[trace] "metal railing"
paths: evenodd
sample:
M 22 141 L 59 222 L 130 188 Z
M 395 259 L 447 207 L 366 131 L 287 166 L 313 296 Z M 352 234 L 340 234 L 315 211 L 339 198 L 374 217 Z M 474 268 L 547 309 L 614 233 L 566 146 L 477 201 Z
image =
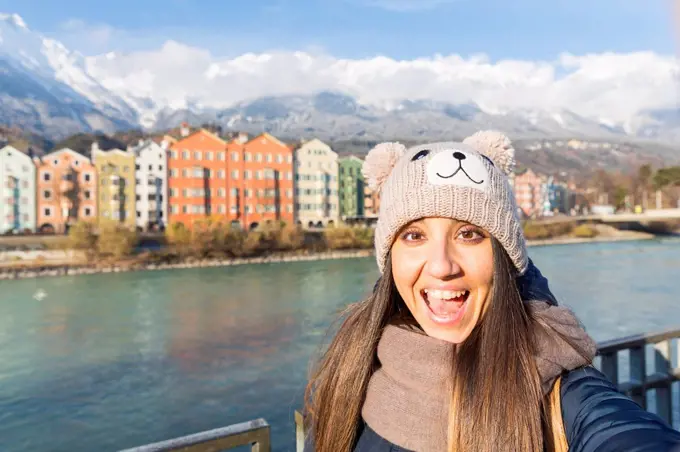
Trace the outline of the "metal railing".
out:
M 247 422 L 207 431 L 125 450 L 120 452 L 215 452 L 242 446 L 251 446 L 251 452 L 271 452 L 270 433 L 270 426 L 263 418 Z
M 599 344 L 598 351 L 600 362 L 598 367 L 612 382 L 616 384 L 621 392 L 629 396 L 644 409 L 648 409 L 648 391 L 654 390 L 653 398 L 654 412 L 668 423 L 673 426 L 673 404 L 671 386 L 674 382 L 680 380 L 680 349 L 678 345 L 680 334 L 680 328 L 656 333 L 635 335 L 603 342 Z M 619 352 L 628 352 L 629 378 L 625 381 L 620 381 L 619 362 Z M 647 373 L 647 352 L 649 347 L 653 353 L 652 360 L 652 371 Z M 673 366 L 671 353 L 674 347 L 676 355 L 675 364 Z M 675 341 L 675 347 L 672 346 Z
M 598 358 L 600 362 L 596 367 L 618 386 L 619 390 L 633 399 L 644 409 L 648 409 L 647 392 L 654 389 L 655 413 L 671 425 L 673 420 L 673 411 L 671 386 L 673 382 L 680 381 L 680 368 L 672 365 L 671 360 L 672 342 L 676 342 L 676 366 L 680 366 L 680 328 L 657 333 L 635 335 L 598 343 Z M 251 421 L 126 450 L 121 452 L 214 452 L 237 447 L 251 445 L 251 452 L 271 452 L 270 426 L 263 418 Z M 299 411 L 295 411 L 295 420 L 296 452 L 304 451 L 305 436 L 303 418 Z M 619 351 L 629 353 L 629 379 L 623 382 L 619 382 Z M 648 374 L 646 355 L 648 346 L 653 349 L 653 372 Z

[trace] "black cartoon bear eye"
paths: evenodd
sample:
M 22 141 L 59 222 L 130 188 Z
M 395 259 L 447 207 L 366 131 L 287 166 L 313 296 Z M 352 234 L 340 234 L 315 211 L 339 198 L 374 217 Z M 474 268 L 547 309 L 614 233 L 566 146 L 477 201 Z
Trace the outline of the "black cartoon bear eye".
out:
M 488 157 L 486 155 L 482 155 L 483 158 L 488 161 L 491 165 L 495 167 L 495 165 L 493 161 Z
M 425 157 L 430 153 L 430 151 L 426 149 L 419 151 L 412 159 L 412 161 L 415 161 Z

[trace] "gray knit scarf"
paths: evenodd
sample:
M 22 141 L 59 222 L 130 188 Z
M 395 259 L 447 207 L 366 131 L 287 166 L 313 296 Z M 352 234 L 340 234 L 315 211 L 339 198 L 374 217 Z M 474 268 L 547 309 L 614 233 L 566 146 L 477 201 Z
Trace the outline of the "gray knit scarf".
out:
M 390 324 L 386 327 L 381 337 L 377 352 L 381 367 L 371 376 L 361 416 L 371 429 L 390 442 L 407 450 L 435 452 L 446 451 L 449 396 L 447 383 L 450 373 L 450 362 L 454 345 L 426 335 L 420 330 Z M 549 337 L 542 331 L 536 339 L 538 354 L 535 358 L 542 381 L 543 390 L 547 395 L 555 380 L 563 371 L 572 370 L 591 363 L 596 351 L 596 344 L 588 335 L 572 312 L 565 307 L 551 306 L 543 302 L 531 302 L 529 306 L 539 323 L 553 329 L 572 340 L 580 350 L 586 353 L 590 359 L 586 359 L 566 342 Z

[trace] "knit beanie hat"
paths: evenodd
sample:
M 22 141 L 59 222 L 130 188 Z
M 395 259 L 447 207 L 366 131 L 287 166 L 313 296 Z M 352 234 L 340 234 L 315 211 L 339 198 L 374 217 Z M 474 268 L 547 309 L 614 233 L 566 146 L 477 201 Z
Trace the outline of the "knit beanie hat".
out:
M 460 142 L 443 142 L 418 145 L 408 149 L 400 143 L 380 143 L 369 152 L 363 165 L 362 173 L 370 188 L 380 193 L 380 208 L 375 234 L 376 258 L 381 274 L 384 270 L 388 254 L 396 235 L 406 225 L 415 220 L 430 217 L 443 217 L 468 222 L 484 229 L 497 239 L 507 251 L 519 274 L 523 274 L 528 267 L 528 257 L 524 235 L 519 219 L 515 200 L 508 178 L 514 168 L 514 149 L 506 136 L 497 131 L 480 131 Z

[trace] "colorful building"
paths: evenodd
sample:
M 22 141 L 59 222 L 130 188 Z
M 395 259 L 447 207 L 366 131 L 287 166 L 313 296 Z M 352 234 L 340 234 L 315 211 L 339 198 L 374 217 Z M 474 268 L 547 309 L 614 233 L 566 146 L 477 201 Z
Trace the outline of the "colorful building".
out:
M 379 192 L 371 190 L 368 186 L 364 186 L 364 217 L 368 218 L 377 219 L 379 214 L 380 204 L 380 196 Z
M 28 230 L 34 232 L 36 228 L 36 168 L 31 158 L 26 154 L 10 146 L 0 148 L 0 234 L 10 231 L 17 233 Z
M 135 146 L 128 149 L 135 157 L 136 197 L 136 224 L 138 229 L 143 230 L 164 229 L 168 219 L 168 198 L 167 194 L 168 186 L 168 147 L 170 143 L 164 140 L 159 144 L 153 140 L 141 141 Z
M 204 129 L 200 129 L 170 145 L 168 160 L 168 201 L 169 209 L 168 218 L 170 223 L 180 223 L 191 229 L 195 222 L 210 217 L 228 220 L 229 216 L 228 188 L 231 181 L 239 181 L 240 171 L 230 174 L 227 159 L 227 142 L 216 135 Z
M 338 188 L 338 156 L 328 145 L 317 139 L 313 139 L 300 145 L 295 152 L 295 208 L 297 221 L 306 227 L 320 227 L 339 222 L 340 218 Z
M 245 227 L 252 229 L 260 224 L 279 221 L 291 224 L 295 223 L 294 170 L 293 148 L 267 133 L 263 133 L 242 145 L 243 153 L 240 170 L 233 165 L 229 171 L 233 181 L 240 180 L 239 184 L 231 186 L 235 196 L 243 201 L 239 204 L 241 224 Z
M 545 178 L 537 174 L 530 169 L 526 169 L 515 173 L 513 181 L 514 190 L 517 206 L 521 210 L 520 214 L 528 218 L 541 217 L 545 209 L 545 204 L 547 195 L 545 187 Z
M 105 151 L 101 150 L 95 141 L 92 146 L 92 158 L 98 174 L 99 184 L 98 192 L 99 202 L 98 216 L 100 220 L 115 220 L 133 229 L 136 225 L 136 187 L 135 164 L 135 153 L 127 150 L 115 149 Z
M 367 188 L 364 183 L 363 176 L 361 172 L 363 161 L 354 155 L 338 159 L 339 172 L 339 193 L 340 215 L 343 220 L 358 218 L 363 218 L 365 215 L 365 201 Z
M 95 222 L 97 218 L 97 169 L 87 157 L 68 148 L 64 148 L 45 155 L 41 158 L 36 158 L 37 187 L 36 194 L 38 231 L 45 233 L 55 232 L 60 233 L 67 232 L 70 225 L 78 221 L 88 221 Z

